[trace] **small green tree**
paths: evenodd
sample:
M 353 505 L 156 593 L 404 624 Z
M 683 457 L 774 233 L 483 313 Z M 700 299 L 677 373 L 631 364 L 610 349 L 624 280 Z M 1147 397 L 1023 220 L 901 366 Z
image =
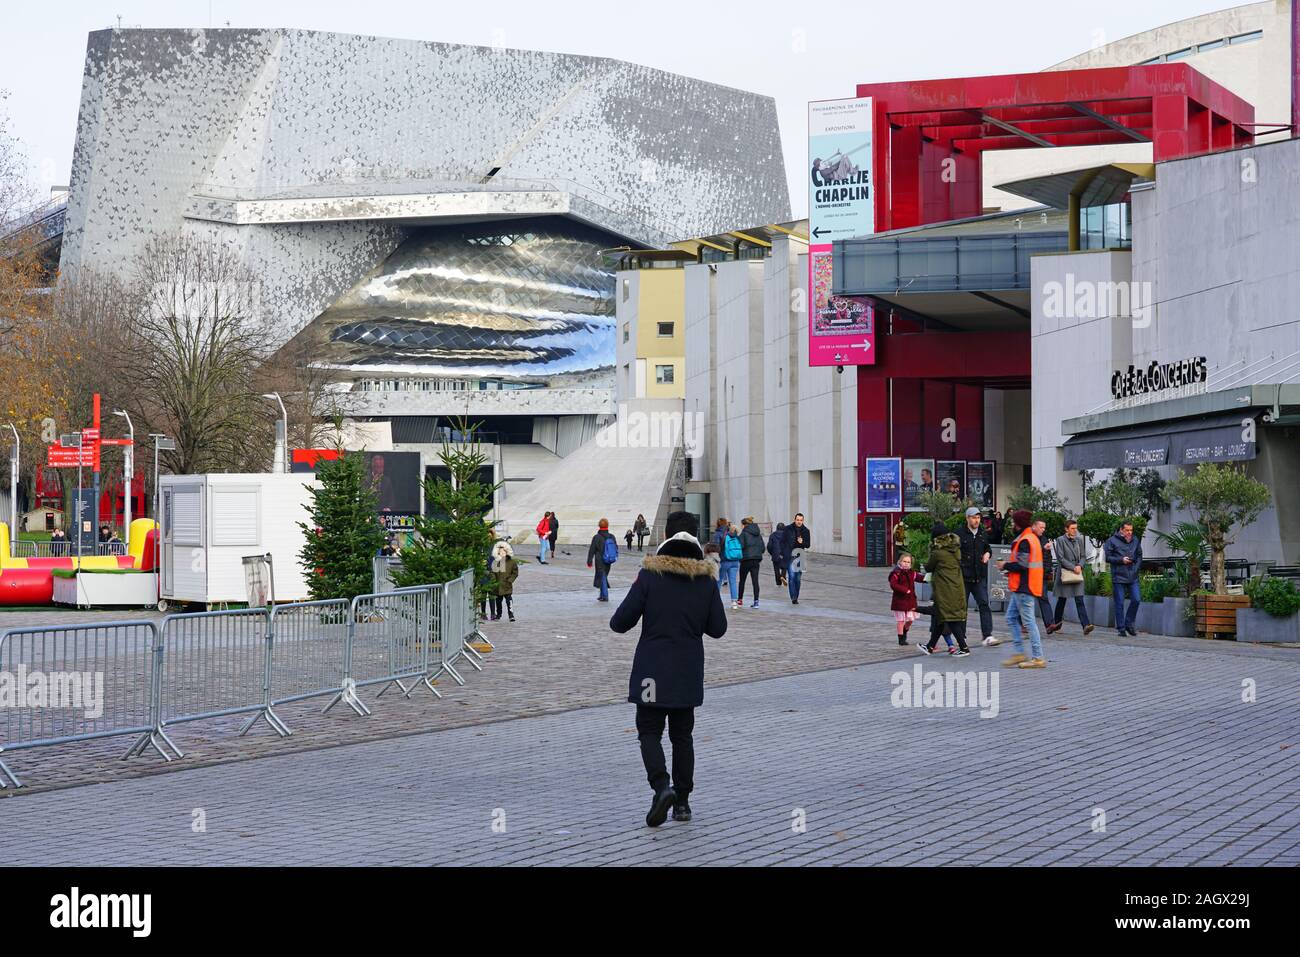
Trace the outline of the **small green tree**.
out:
M 1008 512 L 1024 509 L 1034 513 L 1045 511 L 1064 512 L 1068 510 L 1066 503 L 1056 489 L 1025 484 L 1015 489 L 1008 495 Z
M 956 514 L 961 503 L 958 498 L 946 492 L 938 491 L 922 491 L 919 496 L 919 502 L 928 518 L 931 525 L 937 522 L 945 523 L 952 515 Z
M 1165 499 L 1177 507 L 1189 511 L 1206 531 L 1210 557 L 1211 581 L 1216 594 L 1226 594 L 1225 558 L 1227 546 L 1233 543 L 1240 530 L 1253 523 L 1271 502 L 1271 495 L 1267 486 L 1246 474 L 1244 467 L 1202 462 L 1194 471 L 1185 473 L 1170 481 L 1164 489 Z
M 439 457 L 451 476 L 450 480 L 436 478 L 423 482 L 427 514 L 415 520 L 415 540 L 402 551 L 402 569 L 393 576 L 399 587 L 443 583 L 458 577 L 467 568 L 474 568 L 476 600 L 486 596 L 488 555 L 495 536 L 495 522 L 489 519 L 496 485 L 479 481 L 477 477 L 490 460 L 477 435 L 481 422 L 470 426 L 463 419 L 453 427 L 466 441 L 444 443 Z
M 306 572 L 310 597 L 314 600 L 349 599 L 373 590 L 373 559 L 384 542 L 384 531 L 379 523 L 377 501 L 366 471 L 364 456 L 358 453 L 347 453 L 334 460 L 322 460 L 316 470 L 318 487 L 308 489 L 313 502 L 307 508 L 311 517 L 310 523 L 298 523 L 305 540 L 298 561 Z

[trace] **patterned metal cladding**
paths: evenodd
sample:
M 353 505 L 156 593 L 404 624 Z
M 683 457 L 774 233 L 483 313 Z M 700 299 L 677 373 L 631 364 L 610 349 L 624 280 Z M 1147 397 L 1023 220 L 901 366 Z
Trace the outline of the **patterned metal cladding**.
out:
M 601 266 L 600 251 L 615 242 L 612 236 L 570 220 L 551 218 L 462 226 L 438 226 L 417 230 L 370 276 L 323 313 L 320 319 L 331 343 L 329 362 L 359 372 L 402 372 L 456 376 L 484 376 L 540 383 L 559 375 L 612 385 L 615 348 L 614 275 Z
M 421 183 L 462 184 L 480 189 L 494 168 L 501 179 L 547 182 L 570 196 L 569 213 L 619 236 L 638 236 L 629 222 L 682 238 L 790 218 L 774 100 L 629 63 L 591 57 L 292 30 L 211 30 L 104 30 L 89 34 L 62 259 L 65 276 L 85 267 L 127 274 L 151 235 L 182 230 L 231 242 L 261 279 L 261 312 L 285 341 L 358 285 L 425 223 L 355 214 L 357 195 L 418 193 Z M 323 197 L 335 214 L 272 224 L 225 222 L 211 213 L 209 199 L 258 201 L 297 196 Z M 581 366 L 585 352 L 573 330 L 551 343 L 514 341 L 522 357 L 554 348 L 551 359 Z

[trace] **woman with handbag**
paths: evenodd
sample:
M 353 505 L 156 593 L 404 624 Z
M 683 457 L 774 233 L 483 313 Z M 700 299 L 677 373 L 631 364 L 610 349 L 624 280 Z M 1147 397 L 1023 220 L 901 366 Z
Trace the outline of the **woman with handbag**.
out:
M 1065 534 L 1054 540 L 1053 548 L 1057 571 L 1054 588 L 1056 599 L 1054 620 L 1048 627 L 1048 631 L 1053 633 L 1061 629 L 1067 598 L 1073 598 L 1084 635 L 1090 634 L 1095 626 L 1090 623 L 1083 598 L 1084 592 L 1083 566 L 1086 561 L 1086 540 L 1079 535 L 1077 521 L 1067 520 Z

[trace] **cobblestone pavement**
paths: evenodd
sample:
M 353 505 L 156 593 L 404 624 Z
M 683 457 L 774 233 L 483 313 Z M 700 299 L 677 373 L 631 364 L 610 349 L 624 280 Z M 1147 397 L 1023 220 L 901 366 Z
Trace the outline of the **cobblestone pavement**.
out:
M 1300 674 L 1292 661 L 1274 654 L 1065 641 L 1052 643 L 1047 671 L 996 669 L 1004 649 L 981 650 L 965 661 L 908 658 L 709 689 L 696 726 L 698 765 L 694 821 L 647 829 L 642 820 L 648 801 L 629 705 L 618 704 L 54 791 L 4 803 L 5 857 L 10 864 L 477 864 L 1099 864 L 1300 865 L 1300 745 L 1295 720 Z M 893 708 L 894 675 L 960 667 L 998 677 L 997 715 L 985 719 L 976 708 Z M 1258 700 L 1243 702 L 1244 680 L 1253 680 Z
M 633 554 L 615 566 L 611 604 L 596 603 L 589 572 L 575 554 L 544 567 L 524 564 L 516 600 L 517 622 L 484 624 L 497 646 L 482 673 L 467 671 L 467 685 L 459 688 L 445 679 L 438 684 L 446 699 L 437 702 L 422 692 L 409 700 L 390 694 L 373 701 L 373 692 L 363 692 L 375 714 L 362 718 L 341 707 L 321 716 L 322 698 L 278 709 L 295 733 L 281 740 L 261 724 L 245 738 L 235 736 L 242 717 L 228 718 L 178 726 L 169 730 L 187 757 L 169 764 L 152 755 L 121 761 L 130 739 L 122 738 L 7 753 L 5 759 L 28 787 L 0 792 L 0 796 L 37 799 L 42 790 L 177 772 L 203 766 L 393 738 L 622 702 L 635 635 L 616 636 L 607 629 L 608 616 L 640 564 Z M 882 570 L 866 570 L 821 555 L 805 579 L 802 601 L 796 608 L 765 579 L 760 608 L 733 612 L 727 637 L 707 644 L 710 687 L 918 656 L 913 649 L 898 648 Z M 1172 638 L 1104 638 L 1072 639 L 1092 647 L 1175 648 L 1191 656 L 1271 658 L 1294 663 L 1296 652 Z M 0 626 L 112 619 L 121 615 L 43 610 L 0 614 Z M 1049 639 L 1049 655 L 1073 641 Z M 977 652 L 968 664 L 993 652 Z

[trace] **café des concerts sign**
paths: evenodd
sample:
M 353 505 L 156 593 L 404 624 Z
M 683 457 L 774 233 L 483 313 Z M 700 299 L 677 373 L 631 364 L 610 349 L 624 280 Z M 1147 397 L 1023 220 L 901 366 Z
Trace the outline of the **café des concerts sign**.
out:
M 1166 363 L 1154 361 L 1143 369 L 1130 365 L 1126 371 L 1117 370 L 1112 373 L 1111 391 L 1115 400 L 1173 398 L 1177 394 L 1175 390 L 1190 392 L 1203 391 L 1207 378 L 1207 358 L 1203 356 Z

